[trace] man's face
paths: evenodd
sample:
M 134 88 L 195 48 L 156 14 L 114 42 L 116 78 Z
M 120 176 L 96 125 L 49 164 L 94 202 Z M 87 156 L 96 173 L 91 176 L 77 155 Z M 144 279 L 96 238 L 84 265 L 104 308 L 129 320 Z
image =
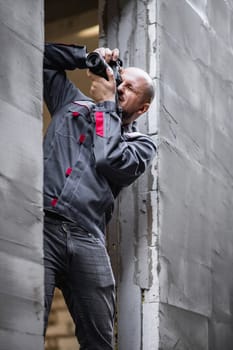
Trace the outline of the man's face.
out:
M 118 94 L 119 105 L 122 109 L 123 113 L 123 122 L 126 124 L 131 122 L 137 118 L 141 113 L 140 112 L 144 103 L 144 97 L 143 99 L 145 86 L 146 83 L 144 78 L 137 69 L 131 67 L 122 70 L 121 75 L 122 83 L 118 86 L 117 90 Z

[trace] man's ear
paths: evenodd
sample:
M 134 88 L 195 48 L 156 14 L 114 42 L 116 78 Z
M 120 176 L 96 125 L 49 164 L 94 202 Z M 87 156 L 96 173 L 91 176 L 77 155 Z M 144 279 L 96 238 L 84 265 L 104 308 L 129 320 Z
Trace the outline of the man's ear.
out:
M 146 102 L 147 103 L 144 103 L 140 109 L 139 109 L 137 113 L 139 117 L 142 113 L 143 114 L 149 109 L 150 103 Z
M 127 123 L 130 123 L 134 121 L 149 109 L 150 103 L 144 103 L 138 111 L 134 113 L 134 114 L 131 118 L 127 120 Z

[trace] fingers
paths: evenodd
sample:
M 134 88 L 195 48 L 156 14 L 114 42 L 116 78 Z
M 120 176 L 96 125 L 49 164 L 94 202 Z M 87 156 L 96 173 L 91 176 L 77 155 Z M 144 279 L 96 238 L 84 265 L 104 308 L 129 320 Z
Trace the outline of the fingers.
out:
M 88 68 L 87 71 L 86 70 L 88 78 L 91 78 L 89 79 L 93 81 L 100 80 L 104 79 L 104 78 L 91 72 Z
M 105 57 L 105 48 L 103 47 L 101 47 L 96 49 L 93 51 L 98 53 L 103 57 Z
M 113 61 L 117 61 L 117 60 L 119 57 L 119 50 L 120 49 L 116 48 L 112 51 L 112 59 Z
M 112 67 L 108 67 L 106 70 L 106 72 L 109 82 L 113 82 L 114 81 L 115 82 L 114 74 L 112 69 L 110 68 Z
M 107 77 L 108 79 L 107 80 L 104 78 L 95 74 L 94 74 L 89 70 L 87 70 L 87 74 L 91 82 L 90 91 L 90 96 L 97 102 L 105 101 L 110 100 L 115 101 L 116 88 L 116 84 L 113 71 L 111 67 L 109 66 L 106 70 Z
M 112 50 L 108 48 L 101 47 L 94 50 L 94 51 L 99 53 L 105 60 L 108 64 L 111 60 L 116 61 L 119 57 L 119 50 L 120 49 L 116 48 Z
M 112 59 L 112 51 L 108 48 L 106 48 L 105 51 L 105 57 L 104 58 L 107 63 L 109 63 Z
M 87 75 L 89 79 L 93 82 L 95 81 L 98 82 L 103 83 L 103 78 L 104 80 L 106 79 L 102 77 L 94 74 L 88 69 L 87 71 Z M 107 73 L 108 80 L 110 84 L 114 84 L 115 86 L 115 80 L 113 71 L 111 67 L 109 66 L 106 70 L 106 75 Z

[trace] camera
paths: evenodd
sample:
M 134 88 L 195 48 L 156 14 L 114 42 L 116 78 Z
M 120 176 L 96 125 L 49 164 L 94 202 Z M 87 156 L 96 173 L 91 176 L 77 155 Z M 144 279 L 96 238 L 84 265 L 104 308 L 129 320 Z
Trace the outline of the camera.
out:
M 112 68 L 114 76 L 116 83 L 117 86 L 122 82 L 120 74 L 120 69 L 122 66 L 122 61 L 118 58 L 117 61 L 110 61 L 108 65 L 103 57 L 98 53 L 96 52 L 92 52 L 90 53 L 89 53 L 86 59 L 86 64 L 92 73 L 100 76 L 108 80 L 108 78 L 106 73 L 106 69 L 110 66 Z

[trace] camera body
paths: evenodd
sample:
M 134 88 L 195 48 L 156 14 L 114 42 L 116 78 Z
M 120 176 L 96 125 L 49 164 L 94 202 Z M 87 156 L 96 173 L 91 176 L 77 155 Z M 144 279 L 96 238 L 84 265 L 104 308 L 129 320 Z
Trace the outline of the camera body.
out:
M 118 58 L 116 62 L 112 60 L 108 65 L 102 56 L 98 53 L 96 52 L 92 52 L 90 53 L 89 53 L 86 59 L 86 64 L 92 73 L 100 76 L 108 80 L 107 73 L 106 75 L 106 70 L 109 66 L 112 68 L 115 80 L 116 80 L 116 85 L 118 86 L 121 82 L 120 69 L 122 66 L 122 61 Z

